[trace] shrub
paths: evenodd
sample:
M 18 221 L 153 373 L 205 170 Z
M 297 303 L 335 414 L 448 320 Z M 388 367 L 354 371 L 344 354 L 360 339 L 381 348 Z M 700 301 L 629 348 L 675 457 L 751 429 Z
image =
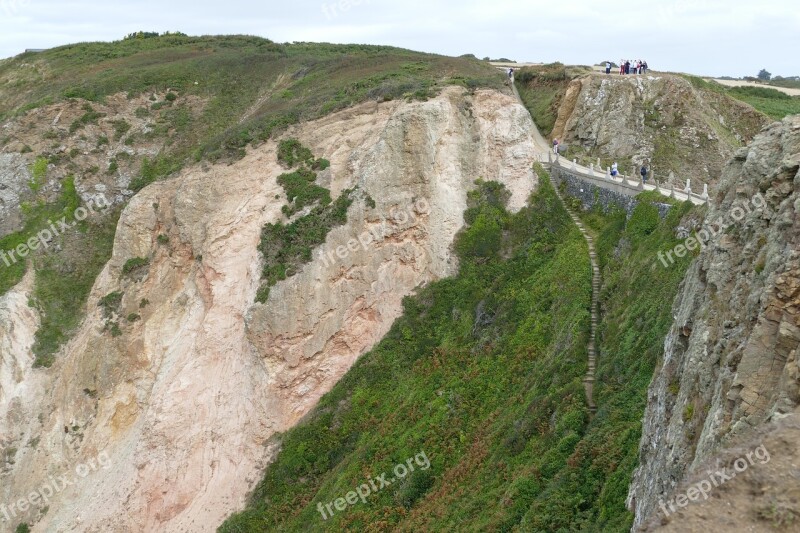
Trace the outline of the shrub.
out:
M 104 117 L 105 113 L 100 113 L 96 111 L 87 103 L 84 107 L 85 113 L 78 119 L 71 124 L 69 129 L 70 133 L 74 133 L 79 129 L 89 124 L 93 124 L 97 123 L 98 119 Z
M 31 168 L 32 179 L 29 183 L 30 190 L 37 193 L 44 183 L 45 181 L 48 168 L 48 159 L 43 157 L 38 157 Z
M 308 206 L 318 202 L 324 206 L 330 203 L 331 199 L 329 190 L 315 184 L 316 173 L 308 169 L 302 168 L 293 173 L 280 175 L 276 181 L 284 188 L 290 205 L 284 206 L 283 211 L 288 217 Z
M 139 274 L 149 266 L 149 259 L 138 257 L 127 260 L 123 266 L 122 270 L 122 274 L 128 276 L 133 277 L 134 274 Z
M 103 309 L 103 316 L 110 319 L 113 314 L 118 313 L 124 294 L 118 290 L 114 292 L 110 293 L 103 297 L 98 301 L 98 305 Z
M 277 155 L 278 161 L 288 168 L 292 168 L 300 164 L 310 164 L 313 160 L 313 156 L 310 149 L 303 146 L 297 139 L 289 138 L 280 141 Z
M 111 122 L 114 129 L 114 140 L 119 141 L 132 127 L 130 123 L 123 119 L 118 119 Z

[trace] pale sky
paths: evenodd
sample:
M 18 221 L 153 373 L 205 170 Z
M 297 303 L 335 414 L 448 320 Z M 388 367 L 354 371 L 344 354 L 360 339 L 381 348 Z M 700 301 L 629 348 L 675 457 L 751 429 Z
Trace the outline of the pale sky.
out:
M 28 48 L 46 48 L 83 41 L 114 41 L 133 31 L 180 31 L 192 35 L 215 34 L 247 34 L 263 36 L 277 42 L 303 41 L 381 44 L 449 55 L 473 54 L 479 57 L 506 57 L 519 61 L 542 62 L 560 61 L 569 64 L 594 64 L 606 59 L 646 59 L 652 68 L 704 75 L 753 76 L 763 67 L 775 75 L 800 75 L 800 9 L 796 0 L 669 0 L 646 2 L 639 0 L 457 0 L 304 0 L 247 2 L 242 0 L 150 0 L 128 1 L 0 0 L 0 58 L 13 56 Z

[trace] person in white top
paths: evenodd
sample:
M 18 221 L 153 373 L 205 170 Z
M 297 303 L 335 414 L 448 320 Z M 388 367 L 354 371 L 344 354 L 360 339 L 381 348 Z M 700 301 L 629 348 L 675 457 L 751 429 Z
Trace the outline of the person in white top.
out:
M 616 162 L 614 162 L 611 168 L 611 176 L 617 176 L 618 172 L 618 166 Z

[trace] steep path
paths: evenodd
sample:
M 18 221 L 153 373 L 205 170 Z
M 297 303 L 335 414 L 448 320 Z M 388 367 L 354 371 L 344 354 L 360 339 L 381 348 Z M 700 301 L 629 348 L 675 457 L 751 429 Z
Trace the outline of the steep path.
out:
M 593 386 L 595 379 L 596 357 L 596 333 L 599 316 L 598 309 L 601 280 L 600 270 L 598 265 L 596 252 L 592 238 L 577 215 L 564 200 L 558 189 L 558 185 L 551 174 L 550 180 L 560 201 L 583 235 L 587 243 L 593 274 L 592 279 L 591 324 L 590 339 L 588 345 L 588 368 L 583 381 L 585 389 L 588 406 L 592 413 L 596 413 L 596 406 L 593 399 Z
M 587 242 L 593 274 L 592 280 L 591 323 L 590 339 L 588 346 L 588 366 L 586 375 L 583 381 L 585 389 L 588 406 L 592 413 L 596 413 L 596 406 L 593 399 L 593 386 L 595 379 L 596 357 L 596 331 L 599 318 L 598 308 L 601 283 L 601 276 L 593 240 L 577 215 L 564 200 L 551 173 L 550 179 L 556 194 L 574 222 L 578 227 Z M 550 149 L 547 142 L 534 124 L 532 133 L 537 152 L 548 153 Z M 518 100 L 522 102 L 515 85 L 512 82 L 512 89 Z

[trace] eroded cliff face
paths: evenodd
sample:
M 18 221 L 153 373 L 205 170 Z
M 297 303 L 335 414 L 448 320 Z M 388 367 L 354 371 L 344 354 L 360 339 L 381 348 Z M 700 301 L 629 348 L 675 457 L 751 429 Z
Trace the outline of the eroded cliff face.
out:
M 568 86 L 562 99 L 552 136 L 574 149 L 567 155 L 595 165 L 597 156 L 605 168 L 615 160 L 629 173 L 631 163 L 637 169 L 645 163 L 660 182 L 671 181 L 674 185 L 684 187 L 686 179 L 692 179 L 696 191 L 705 183 L 715 186 L 723 168 L 738 147 L 746 145 L 769 120 L 749 106 L 719 94 L 697 90 L 683 77 L 666 74 L 619 76 L 594 74 L 573 80 Z
M 656 520 L 658 501 L 671 499 L 679 482 L 733 442 L 759 434 L 766 424 L 791 415 L 800 403 L 800 370 L 797 357 L 800 337 L 800 116 L 791 117 L 767 127 L 749 147 L 739 150 L 723 173 L 718 196 L 714 199 L 705 222 L 706 228 L 721 219 L 730 227 L 719 232 L 699 254 L 689 270 L 674 304 L 674 324 L 665 341 L 665 355 L 649 389 L 640 450 L 640 466 L 633 477 L 628 504 L 636 513 L 637 527 L 650 518 Z M 795 477 L 769 479 L 773 485 L 798 483 Z M 781 448 L 769 450 L 774 458 L 789 452 Z
M 195 166 L 171 180 L 149 186 L 132 199 L 120 219 L 112 258 L 96 281 L 88 304 L 89 316 L 50 370 L 18 371 L 7 385 L 4 381 L 0 430 L 11 437 L 4 447 L 14 455 L 3 469 L 0 501 L 11 502 L 62 475 L 69 481 L 43 504 L 15 514 L 15 522 L 0 521 L 3 531 L 24 520 L 34 524 L 33 531 L 213 531 L 226 516 L 240 507 L 275 450 L 270 437 L 294 425 L 364 352 L 374 346 L 401 312 L 401 299 L 422 284 L 452 274 L 457 266 L 449 247 L 462 224 L 467 192 L 478 177 L 502 181 L 512 193 L 510 208 L 520 209 L 534 187 L 532 125 L 529 113 L 508 94 L 450 88 L 428 102 L 364 104 L 297 127 L 288 132 L 333 164 L 320 178 L 336 197 L 344 188 L 359 187 L 346 224 L 333 230 L 310 262 L 298 274 L 273 287 L 266 304 L 253 304 L 262 271 L 257 246 L 263 224 L 281 220 L 285 195 L 275 178 L 284 171 L 276 162 L 276 144 L 270 141 L 231 166 Z M 12 358 L 4 351 L 2 365 L 24 367 L 37 317 L 7 319 L 0 309 L 0 346 L 11 346 Z M 108 329 L 101 298 L 118 291 L 124 296 L 112 316 L 123 327 L 116 338 Z M 123 267 L 130 258 L 149 258 L 148 266 L 127 274 Z M 369 230 L 374 237 L 364 246 L 357 241 Z M 13 294 L 25 294 L 24 282 Z

